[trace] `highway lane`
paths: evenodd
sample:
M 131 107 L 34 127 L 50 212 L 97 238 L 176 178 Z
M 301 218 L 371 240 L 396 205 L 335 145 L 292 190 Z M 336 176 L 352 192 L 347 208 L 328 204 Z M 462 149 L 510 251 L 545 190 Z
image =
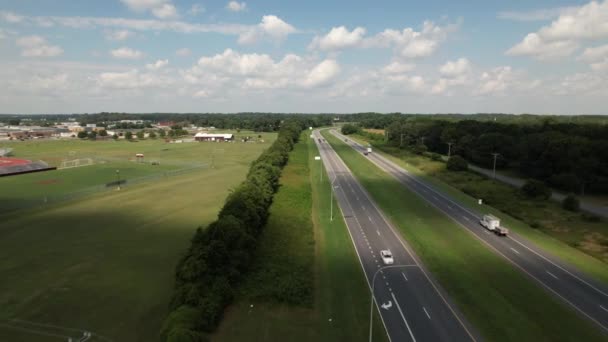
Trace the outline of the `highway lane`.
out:
M 606 333 L 608 333 L 608 288 L 555 257 L 542 250 L 526 239 L 512 232 L 506 237 L 500 237 L 488 231 L 478 223 L 483 214 L 456 202 L 447 195 L 428 184 L 422 179 L 410 173 L 386 158 L 376 153 L 372 153 L 367 156 L 374 164 L 394 177 L 408 188 L 456 222 L 493 251 L 506 259 L 548 291 L 566 303 L 582 316 L 592 321 Z M 356 150 L 361 152 L 366 151 L 364 147 L 333 130 L 332 134 L 343 140 L 348 139 L 347 143 Z
M 476 341 L 477 336 L 455 308 L 448 300 L 444 292 L 429 275 L 411 249 L 385 218 L 370 197 L 328 143 L 322 141 L 318 131 L 314 131 L 313 135 L 328 174 L 333 185 L 333 190 L 337 200 L 370 287 L 374 289 L 374 297 L 385 328 L 391 341 Z M 380 250 L 391 249 L 395 263 L 389 268 L 385 268 L 380 255 Z

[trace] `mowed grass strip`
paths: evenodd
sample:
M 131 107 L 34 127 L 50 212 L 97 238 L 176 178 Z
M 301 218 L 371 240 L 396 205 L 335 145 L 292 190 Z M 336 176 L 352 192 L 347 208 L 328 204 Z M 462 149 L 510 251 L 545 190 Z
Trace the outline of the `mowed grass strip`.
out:
M 477 199 L 459 190 L 467 186 L 481 193 L 491 194 L 498 201 L 509 206 L 511 212 L 518 212 L 522 215 L 528 214 L 538 217 L 540 221 L 551 221 L 550 225 L 561 225 L 554 230 L 544 229 L 535 229 L 521 220 L 489 205 L 484 205 L 484 212 L 493 214 L 501 218 L 503 225 L 531 241 L 544 250 L 574 266 L 579 270 L 608 285 L 608 264 L 590 254 L 584 252 L 580 249 L 584 234 L 595 229 L 605 230 L 605 220 L 600 222 L 581 222 L 580 214 L 566 212 L 559 208 L 559 204 L 551 202 L 541 203 L 529 201 L 523 206 L 520 199 L 513 195 L 516 190 L 509 186 L 494 182 L 473 172 L 452 172 L 444 171 L 445 164 L 429 160 L 426 158 L 402 151 L 395 155 L 375 149 L 375 153 L 381 154 L 410 172 L 422 178 L 440 191 L 444 192 L 460 203 L 468 207 L 478 207 Z M 358 137 L 358 142 L 367 143 L 363 138 Z M 601 251 L 597 252 L 596 256 L 601 257 Z
M 343 220 L 338 212 L 332 223 L 329 219 L 330 188 L 322 164 L 313 158 L 319 153 L 307 133 L 301 139 L 290 154 L 290 159 L 282 174 L 281 187 L 275 196 L 267 225 L 258 250 L 254 269 L 241 288 L 237 303 L 228 309 L 223 321 L 211 340 L 220 341 L 367 341 L 369 314 L 369 292 Z M 375 341 L 385 340 L 382 324 L 375 319 Z M 323 182 L 319 183 L 321 171 L 323 174 Z
M 92 331 L 117 341 L 157 341 L 162 321 L 166 316 L 174 280 L 175 264 L 186 249 L 196 227 L 205 225 L 214 220 L 231 188 L 239 184 L 245 176 L 251 163 L 271 142 L 261 144 L 221 145 L 226 150 L 216 158 L 215 167 L 157 181 L 141 184 L 48 208 L 1 216 L 0 223 L 0 323 L 15 319 Z M 31 341 L 44 340 L 43 336 L 17 331 L 0 325 L 0 341 Z M 197 147 L 208 152 L 221 144 L 201 144 Z
M 548 293 L 505 260 L 495 254 L 450 219 L 407 189 L 403 185 L 331 134 L 324 132 L 325 136 L 351 170 L 389 218 L 402 233 L 431 272 L 469 320 L 488 341 L 606 341 L 605 336 L 590 322 L 581 318 L 570 308 Z

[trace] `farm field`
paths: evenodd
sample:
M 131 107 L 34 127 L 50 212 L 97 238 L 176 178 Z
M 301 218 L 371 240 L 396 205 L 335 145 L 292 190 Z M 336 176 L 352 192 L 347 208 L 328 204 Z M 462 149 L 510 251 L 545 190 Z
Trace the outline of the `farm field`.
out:
M 370 293 L 346 227 L 339 213 L 329 222 L 330 186 L 322 164 L 313 158 L 318 154 L 316 146 L 306 133 L 291 153 L 289 162 L 283 171 L 280 191 L 276 194 L 271 210 L 271 214 L 260 245 L 255 266 L 241 289 L 235 305 L 229 307 L 218 330 L 212 337 L 213 341 L 364 341 L 368 339 Z M 387 341 L 382 324 L 376 314 L 374 322 L 374 341 Z M 298 300 L 299 304 L 284 304 L 273 299 L 278 296 Z M 338 206 L 334 200 L 334 211 Z
M 166 145 L 176 151 L 162 160 L 175 167 L 196 163 L 210 155 L 214 149 L 222 148 L 224 152 L 216 154 L 213 167 L 203 168 L 183 174 L 128 186 L 119 191 L 108 191 L 76 200 L 30 210 L 0 215 L 0 308 L 0 341 L 66 341 L 66 337 L 79 338 L 84 330 L 94 333 L 91 341 L 155 341 L 167 312 L 174 280 L 174 269 L 179 257 L 186 249 L 195 229 L 212 221 L 216 216 L 231 188 L 239 184 L 245 176 L 251 163 L 275 138 L 276 134 L 266 134 L 265 143 L 231 144 L 205 143 L 165 144 L 159 140 L 135 143 L 117 142 L 72 142 L 65 150 L 79 149 L 108 155 L 130 154 L 143 148 L 132 149 L 131 145 L 147 147 L 150 151 Z M 10 195 L 17 198 L 21 195 L 11 185 L 3 184 L 12 190 Z M 76 169 L 93 171 L 94 165 Z M 15 182 L 19 175 L 3 179 Z
M 94 160 L 94 165 L 85 166 L 0 178 L 0 213 L 16 209 L 29 208 L 59 201 L 69 198 L 107 190 L 106 184 L 120 180 L 129 183 L 151 180 L 168 175 L 209 167 L 225 153 L 229 144 L 209 143 L 167 143 L 160 139 L 131 142 L 123 140 L 115 141 L 61 140 L 13 142 L 6 146 L 14 148 L 14 157 L 32 160 L 42 160 L 53 166 L 60 166 L 63 160 L 90 159 Z M 247 158 L 250 147 L 257 143 L 247 143 L 245 149 L 235 149 L 234 153 L 239 154 L 236 158 Z M 136 162 L 135 153 L 144 153 L 144 162 Z M 266 142 L 273 138 L 267 134 L 261 134 Z M 244 145 L 240 141 L 231 144 Z M 151 165 L 155 161 L 160 165 Z M 12 189 L 19 189 L 18 194 Z
M 325 137 L 389 218 L 413 247 L 422 260 L 466 317 L 479 331 L 484 339 L 490 341 L 571 341 L 575 340 L 602 341 L 606 337 L 590 322 L 583 319 L 563 303 L 550 295 L 521 272 L 472 237 L 447 217 L 425 202 L 371 162 L 328 132 L 324 132 Z

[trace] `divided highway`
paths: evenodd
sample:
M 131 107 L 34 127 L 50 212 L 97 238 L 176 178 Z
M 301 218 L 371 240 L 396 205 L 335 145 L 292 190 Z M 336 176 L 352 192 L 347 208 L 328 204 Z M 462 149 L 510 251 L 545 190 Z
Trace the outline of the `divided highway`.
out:
M 583 274 L 571 266 L 549 255 L 524 238 L 511 232 L 508 237 L 501 237 L 489 232 L 478 223 L 483 214 L 459 204 L 447 195 L 428 184 L 422 179 L 412 174 L 386 158 L 376 153 L 372 153 L 367 156 L 374 164 L 397 179 L 402 184 L 449 217 L 473 235 L 494 252 L 502 256 L 552 294 L 562 300 L 584 317 L 592 321 L 600 327 L 604 333 L 608 333 L 608 289 L 602 284 Z M 359 152 L 364 152 L 366 148 L 333 130 L 330 132 Z
M 388 222 L 376 205 L 329 144 L 323 140 L 318 131 L 314 131 L 313 136 L 319 150 L 356 251 L 369 285 L 373 290 L 377 307 L 390 340 L 395 341 L 476 341 L 476 336 L 461 315 L 446 297 L 444 292 L 429 275 L 407 244 Z M 389 249 L 392 253 L 395 264 L 388 266 L 384 265 L 379 251 Z

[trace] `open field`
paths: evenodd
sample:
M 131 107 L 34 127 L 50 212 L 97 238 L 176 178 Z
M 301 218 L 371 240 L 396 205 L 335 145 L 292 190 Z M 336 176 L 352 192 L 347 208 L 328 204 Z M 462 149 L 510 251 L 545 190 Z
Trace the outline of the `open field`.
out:
M 237 303 L 229 308 L 221 325 L 213 340 L 222 341 L 364 341 L 368 339 L 369 317 L 369 291 L 345 225 L 334 201 L 334 221 L 329 221 L 330 186 L 321 163 L 313 159 L 317 152 L 316 146 L 305 133 L 290 155 L 290 159 L 282 174 L 280 191 L 276 194 L 271 210 L 271 214 L 260 245 L 255 268 L 244 285 Z M 302 281 L 313 290 L 314 298 L 306 296 L 302 305 L 279 304 L 272 299 L 275 292 L 281 290 L 281 285 L 292 281 Z M 386 340 L 383 327 L 379 320 L 375 319 L 374 341 Z M 270 274 L 264 271 L 269 269 L 281 271 Z M 302 275 L 310 279 L 301 279 Z
M 408 241 L 425 264 L 472 324 L 477 328 L 485 339 L 491 341 L 571 341 L 575 340 L 600 341 L 606 339 L 599 330 L 560 301 L 551 296 L 503 259 L 495 254 L 448 218 L 404 187 L 396 180 L 375 166 L 364 157 L 325 131 L 325 136 L 337 152 Z
M 608 235 L 606 221 L 602 220 L 595 222 L 589 220 L 586 214 L 565 211 L 557 203 L 547 200 L 534 200 L 522 199 L 514 188 L 499 182 L 495 182 L 472 172 L 447 172 L 443 163 L 402 150 L 392 148 L 380 147 L 388 153 L 377 151 L 409 171 L 421 177 L 465 205 L 471 207 L 477 206 L 477 198 L 484 198 L 486 210 L 502 219 L 504 225 L 535 243 L 542 248 L 606 284 L 608 284 L 607 244 L 606 235 Z M 360 137 L 356 137 L 361 143 L 366 142 Z M 531 222 L 535 228 L 525 222 Z M 464 192 L 477 195 L 472 196 Z
M 126 180 L 127 184 L 148 179 L 153 180 L 167 173 L 174 173 L 178 171 L 209 167 L 230 149 L 226 143 L 183 143 L 179 144 L 167 143 L 160 139 L 155 140 L 143 140 L 138 142 L 118 141 L 58 140 L 15 142 L 11 143 L 15 157 L 46 161 L 52 166 L 60 166 L 63 160 L 90 158 L 96 161 L 94 165 L 0 178 L 0 213 L 16 209 L 33 207 L 62 200 L 73 195 L 93 193 L 106 190 L 106 184 L 120 180 Z M 234 153 L 241 154 L 235 158 L 249 158 L 246 155 L 255 143 L 245 143 L 236 142 L 231 144 L 248 146 L 242 149 L 235 149 Z M 135 162 L 135 153 L 144 153 L 145 163 Z M 262 134 L 266 141 L 273 138 L 267 134 Z M 157 161 L 161 165 L 151 165 L 152 161 Z M 268 146 L 265 142 L 259 145 Z M 16 193 L 13 189 L 20 189 Z
M 65 340 L 26 332 L 6 327 L 14 323 L 9 320 L 18 319 L 36 323 L 87 330 L 116 341 L 157 341 L 161 323 L 166 316 L 174 280 L 174 269 L 179 257 L 186 249 L 195 229 L 214 220 L 231 188 L 239 184 L 246 174 L 250 164 L 272 141 L 276 135 L 268 135 L 267 142 L 258 144 L 222 144 L 223 153 L 216 156 L 214 168 L 206 168 L 153 182 L 143 183 L 124 188 L 120 191 L 111 191 L 45 208 L 1 215 L 0 240 L 0 341 Z M 208 156 L 220 144 L 202 143 L 198 144 L 183 144 L 184 151 L 174 155 L 175 163 L 189 163 L 194 155 Z M 83 334 L 72 331 L 72 337 L 79 337 Z M 117 142 L 126 146 L 131 143 Z

